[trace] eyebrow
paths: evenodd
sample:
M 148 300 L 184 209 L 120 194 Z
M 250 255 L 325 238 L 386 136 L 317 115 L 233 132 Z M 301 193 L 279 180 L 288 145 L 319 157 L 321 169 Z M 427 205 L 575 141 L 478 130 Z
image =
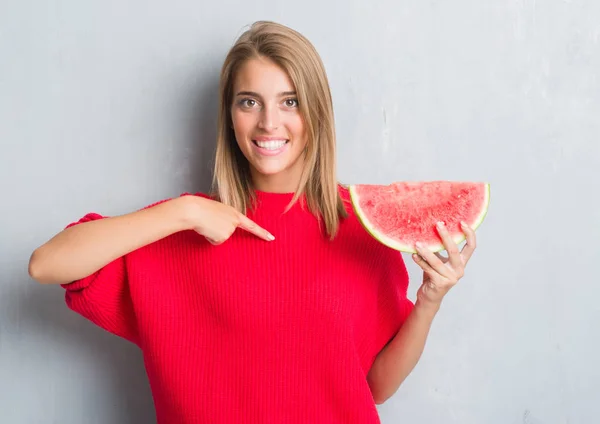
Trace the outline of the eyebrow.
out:
M 258 93 L 250 91 L 241 91 L 236 94 L 236 96 L 246 96 L 261 97 Z M 285 92 L 281 92 L 277 95 L 280 97 L 285 96 L 295 95 L 298 94 L 294 91 L 283 91 Z

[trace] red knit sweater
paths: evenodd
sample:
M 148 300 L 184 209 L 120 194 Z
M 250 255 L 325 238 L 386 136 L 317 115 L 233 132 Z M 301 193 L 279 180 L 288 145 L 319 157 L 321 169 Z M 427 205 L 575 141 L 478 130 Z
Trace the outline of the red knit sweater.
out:
M 268 242 L 239 229 L 222 245 L 215 247 L 194 231 L 179 232 L 137 250 L 109 264 L 93 275 L 64 286 L 68 306 L 100 327 L 138 345 L 143 353 L 159 424 L 241 424 L 245 423 L 302 424 L 340 423 L 373 424 L 380 421 L 366 378 L 369 369 L 379 351 L 396 333 L 414 305 L 406 297 L 408 277 L 401 255 L 378 243 L 363 230 L 349 206 L 347 189 L 340 188 L 351 217 L 343 221 L 334 242 L 323 236 L 317 220 L 299 204 L 283 214 L 292 194 L 258 193 L 259 207 L 247 215 L 275 235 L 276 241 Z M 103 217 L 91 212 L 72 225 Z

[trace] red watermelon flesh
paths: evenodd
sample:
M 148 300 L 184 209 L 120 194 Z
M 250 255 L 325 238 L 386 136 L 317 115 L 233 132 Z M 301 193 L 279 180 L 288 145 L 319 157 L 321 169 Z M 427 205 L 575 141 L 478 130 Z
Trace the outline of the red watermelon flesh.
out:
M 359 220 L 368 232 L 382 243 L 396 250 L 415 253 L 415 243 L 419 241 L 432 251 L 437 252 L 445 249 L 436 228 L 436 223 L 440 221 L 444 222 L 454 241 L 458 244 L 465 240 L 465 235 L 460 225 L 461 220 L 465 222 L 473 229 L 477 229 L 486 216 L 490 197 L 489 183 L 478 182 L 430 181 L 422 182 L 397 182 L 387 185 L 362 184 L 350 185 L 349 190 L 353 207 Z

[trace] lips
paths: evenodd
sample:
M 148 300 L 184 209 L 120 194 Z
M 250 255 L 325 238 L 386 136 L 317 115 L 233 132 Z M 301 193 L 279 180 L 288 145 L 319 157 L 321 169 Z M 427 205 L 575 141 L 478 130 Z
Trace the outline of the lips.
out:
M 290 140 L 282 139 L 271 139 L 269 140 L 253 140 L 253 143 L 257 146 L 262 149 L 273 151 L 280 149 Z
M 289 140 L 280 138 L 279 139 L 273 138 L 260 138 L 252 140 L 255 151 L 259 154 L 263 156 L 274 156 L 278 155 L 284 151 L 289 144 Z

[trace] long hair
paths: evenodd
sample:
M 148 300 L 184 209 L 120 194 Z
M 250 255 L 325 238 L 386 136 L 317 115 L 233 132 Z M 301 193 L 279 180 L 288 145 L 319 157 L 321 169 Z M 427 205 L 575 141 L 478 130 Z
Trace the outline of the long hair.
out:
M 300 113 L 303 119 L 308 139 L 300 182 L 289 206 L 293 205 L 304 194 L 310 211 L 324 224 L 328 236 L 333 239 L 339 227 L 340 219 L 346 217 L 347 213 L 339 194 L 336 173 L 336 139 L 332 99 L 325 68 L 314 46 L 300 33 L 283 25 L 267 21 L 257 21 L 239 37 L 226 56 L 220 75 L 217 142 L 213 183 L 213 193 L 218 200 L 244 213 L 255 199 L 249 164 L 236 142 L 230 110 L 233 98 L 233 85 L 236 73 L 245 61 L 255 58 L 269 58 L 288 74 L 297 92 Z

